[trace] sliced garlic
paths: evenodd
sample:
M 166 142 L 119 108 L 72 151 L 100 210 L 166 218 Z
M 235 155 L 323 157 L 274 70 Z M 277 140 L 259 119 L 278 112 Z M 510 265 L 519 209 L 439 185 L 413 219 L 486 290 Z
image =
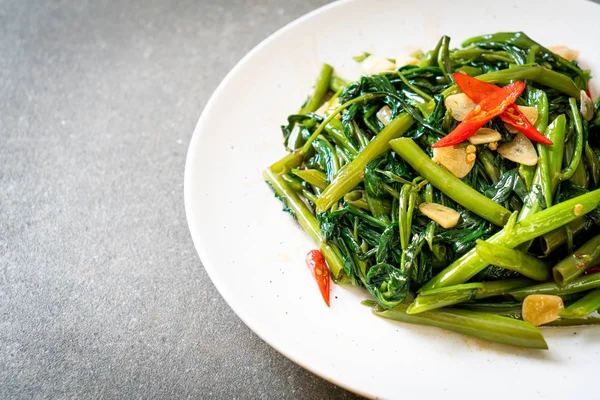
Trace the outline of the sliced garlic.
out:
M 396 65 L 384 57 L 376 55 L 370 55 L 361 62 L 361 72 L 365 75 L 372 75 L 388 71 L 392 71 L 396 69 Z
M 585 91 L 581 90 L 580 93 L 580 112 L 582 116 L 586 121 L 590 121 L 593 118 L 594 114 L 594 105 L 592 101 Z
M 400 55 L 395 58 L 395 63 L 397 67 L 400 67 L 406 65 L 416 65 L 419 61 L 415 58 L 414 53 L 408 54 L 404 53 Z
M 537 108 L 535 107 L 523 106 L 517 106 L 519 109 L 525 116 L 529 121 L 531 124 L 535 124 L 537 121 L 539 117 L 539 113 Z M 519 132 L 516 128 L 506 123 L 504 124 L 509 133 L 515 134 Z
M 536 165 L 538 161 L 538 156 L 532 143 L 526 136 L 519 132 L 510 143 L 505 143 L 499 146 L 497 150 L 499 154 L 500 154 L 505 158 L 520 164 L 530 166 Z
M 424 202 L 419 205 L 420 212 L 444 228 L 447 229 L 455 227 L 457 225 L 460 218 L 460 214 L 453 209 L 436 203 L 430 203 Z
M 459 178 L 465 177 L 472 169 L 475 163 L 476 155 L 472 153 L 469 154 L 466 147 L 444 147 L 433 149 L 433 160 L 437 162 L 455 176 Z
M 476 107 L 476 103 L 471 100 L 466 94 L 462 93 L 451 95 L 445 98 L 445 105 L 447 109 L 449 109 L 453 118 L 458 121 L 463 121 L 468 114 Z
M 523 302 L 522 309 L 522 314 L 523 320 L 537 326 L 542 325 L 557 320 L 561 311 L 564 310 L 564 305 L 561 297 L 553 295 L 538 295 L 534 294 L 526 297 Z
M 489 128 L 480 128 L 475 134 L 468 139 L 470 143 L 475 145 L 491 143 L 499 141 L 501 138 L 501 134 L 497 131 L 493 129 Z
M 579 54 L 579 51 L 571 49 L 569 47 L 562 45 L 556 45 L 558 46 L 553 46 L 549 47 L 549 50 L 568 60 L 568 61 L 572 61 L 578 58 Z
M 392 114 L 392 111 L 389 106 L 385 105 L 379 110 L 376 114 L 377 119 L 385 126 L 386 126 L 390 123 Z
M 328 116 L 335 108 L 339 107 L 340 103 L 339 98 L 336 97 L 336 98 L 330 101 L 326 101 L 320 108 L 315 111 L 315 114 L 320 115 L 318 116 L 324 117 Z M 341 118 L 341 114 L 337 114 L 335 118 Z

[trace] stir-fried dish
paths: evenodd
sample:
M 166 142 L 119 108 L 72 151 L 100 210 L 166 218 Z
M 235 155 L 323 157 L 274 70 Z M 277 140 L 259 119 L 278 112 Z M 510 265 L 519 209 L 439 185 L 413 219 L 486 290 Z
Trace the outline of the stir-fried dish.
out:
M 330 281 L 364 287 L 373 297 L 363 303 L 372 306 L 375 315 L 409 323 L 429 325 L 496 342 L 531 348 L 548 348 L 538 326 L 573 325 L 600 323 L 596 310 L 600 309 L 600 167 L 600 102 L 593 103 L 588 88 L 590 72 L 579 67 L 576 52 L 564 47 L 548 49 L 520 32 L 478 36 L 465 41 L 461 48 L 451 49 L 449 37 L 443 36 L 433 50 L 416 54 L 413 62 L 399 66 L 395 60 L 365 53 L 357 58 L 364 75 L 352 83 L 334 74 L 332 66 L 324 65 L 311 94 L 297 113 L 290 115 L 282 128 L 287 155 L 267 169 L 263 175 L 285 207 L 316 244 L 317 249 L 308 253 L 306 261 L 328 306 Z

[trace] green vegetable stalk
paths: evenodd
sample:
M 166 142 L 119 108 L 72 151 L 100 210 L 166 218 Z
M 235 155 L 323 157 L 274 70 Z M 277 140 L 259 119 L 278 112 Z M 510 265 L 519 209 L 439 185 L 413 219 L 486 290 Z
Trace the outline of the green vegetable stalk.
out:
M 333 180 L 333 178 L 338 172 L 340 168 L 339 165 L 339 160 L 335 151 L 334 147 L 324 137 L 320 136 L 313 141 L 313 147 L 320 155 L 324 166 L 326 171 L 327 179 L 329 181 Z
M 600 189 L 599 189 L 555 205 L 514 224 L 509 223 L 505 228 L 487 240 L 488 242 L 512 248 L 558 228 L 572 221 L 578 217 L 587 214 L 596 208 L 600 202 Z M 482 270 L 488 265 L 477 254 L 476 249 L 472 249 L 445 269 L 423 286 L 422 290 L 426 290 L 464 283 Z
M 326 187 L 328 183 L 326 174 L 318 170 L 312 169 L 292 169 L 291 172 L 303 180 L 316 187 L 322 190 Z
M 466 303 L 459 306 L 462 308 L 468 310 L 483 312 L 488 314 L 504 316 L 519 320 L 522 320 L 522 303 Z M 553 321 L 544 325 L 545 327 L 574 326 L 595 325 L 600 324 L 600 316 L 594 314 L 581 317 L 574 317 L 568 318 L 562 315 L 566 310 L 561 313 L 561 319 Z
M 468 301 L 487 298 L 502 295 L 512 290 L 530 285 L 534 282 L 530 279 L 520 278 L 478 283 L 475 288 L 470 287 L 474 284 L 462 284 L 429 291 L 420 293 L 413 302 L 407 309 L 407 314 L 415 314 L 430 310 L 466 302 Z
M 484 35 L 471 38 L 462 43 L 463 46 L 476 45 L 486 43 L 504 43 L 509 45 L 516 46 L 524 50 L 530 50 L 531 56 L 528 53 L 528 62 L 535 61 L 537 55 L 556 59 L 559 65 L 573 72 L 583 78 L 587 80 L 586 74 L 570 61 L 551 51 L 535 41 L 522 32 L 500 32 L 494 34 Z
M 585 144 L 585 159 L 591 176 L 590 177 L 593 183 L 596 188 L 600 186 L 600 161 L 596 155 L 592 147 L 591 147 L 587 141 Z
M 560 181 L 564 181 L 570 179 L 575 173 L 580 163 L 583 152 L 583 128 L 581 116 L 575 99 L 570 97 L 569 104 L 571 112 L 571 116 L 573 119 L 576 133 L 575 138 L 575 148 L 568 167 L 563 170 L 556 178 Z
M 586 317 L 590 314 L 599 309 L 600 309 L 600 289 L 595 289 L 586 294 L 585 296 L 569 306 L 559 314 L 561 318 L 570 319 L 577 319 Z
M 315 130 L 304 144 L 302 148 L 298 149 L 282 158 L 271 166 L 274 170 L 282 170 L 287 166 L 293 168 L 300 164 L 308 152 L 313 149 L 313 142 L 319 137 L 332 121 L 339 113 L 353 104 L 364 102 L 385 96 L 385 93 L 368 93 L 352 99 L 339 106 L 329 114 L 319 126 Z
M 288 154 L 265 170 L 263 175 L 287 210 L 322 251 L 336 280 L 366 289 L 377 301 L 376 315 L 412 323 L 431 325 L 492 341 L 534 348 L 547 348 L 538 329 L 522 321 L 522 300 L 532 293 L 561 295 L 568 307 L 552 325 L 600 324 L 600 273 L 591 273 L 600 262 L 600 119 L 600 99 L 593 105 L 584 94 L 591 73 L 550 51 L 521 32 L 503 32 L 468 39 L 466 48 L 450 49 L 450 38 L 444 35 L 433 50 L 417 55 L 418 65 L 397 65 L 396 70 L 365 76 L 352 82 L 334 75 L 331 66 L 323 64 L 312 93 L 298 112 L 289 116 L 281 131 Z M 515 104 L 537 107 L 536 129 L 553 142 L 553 146 L 537 144 L 538 162 L 533 166 L 519 166 L 492 149 L 496 144 L 477 144 L 476 165 L 460 180 L 431 159 L 432 144 L 456 129 L 466 132 L 475 127 L 454 118 L 452 100 L 446 97 L 458 90 L 452 72 L 460 72 L 500 86 L 519 80 L 526 83 L 526 90 Z M 460 215 L 457 223 L 440 224 L 416 211 L 421 202 L 436 203 L 454 208 Z M 485 124 L 510 141 L 501 118 L 494 118 Z M 341 104 L 322 116 L 314 113 L 339 100 Z M 389 124 L 382 122 L 382 106 L 394 117 Z M 474 90 L 494 90 L 472 82 Z M 354 59 L 364 61 L 368 53 Z
M 335 143 L 343 148 L 354 157 L 358 154 L 358 149 L 356 145 L 344 134 L 343 129 L 342 123 L 338 119 L 334 118 L 329 123 L 325 125 L 325 129 L 330 137 L 335 141 Z
M 477 240 L 476 251 L 481 260 L 488 264 L 494 265 L 514 271 L 537 281 L 544 281 L 551 278 L 550 268 L 545 262 L 517 250 L 512 249 L 499 245 L 480 240 Z
M 520 221 L 538 212 L 542 209 L 538 198 L 540 189 L 543 190 L 541 194 L 548 203 L 547 206 L 551 206 L 552 197 L 557 186 L 560 181 L 559 176 L 563 159 L 565 134 L 566 134 L 566 117 L 561 114 L 547 127 L 547 136 L 554 144 L 549 148 L 545 146 L 540 154 L 540 161 L 536 170 L 530 193 L 526 197 L 524 206 L 521 210 L 519 216 Z
M 578 249 L 557 264 L 552 270 L 556 282 L 561 286 L 563 286 L 569 283 L 582 274 L 588 269 L 596 265 L 600 260 L 600 235 L 598 235 L 588 241 Z
M 322 212 L 327 210 L 347 193 L 359 184 L 363 180 L 366 165 L 372 160 L 389 149 L 388 141 L 402 135 L 409 129 L 414 120 L 407 114 L 401 114 L 390 122 L 378 135 L 373 138 L 367 147 L 361 151 L 357 157 L 350 163 L 344 166 L 330 184 L 323 192 L 317 201 L 316 207 L 318 212 Z
M 341 91 L 351 83 L 342 78 L 334 75 L 332 75 L 330 79 L 329 86 L 331 91 L 335 92 L 339 92 Z
M 386 310 L 374 310 L 375 315 L 385 318 L 413 324 L 433 326 L 480 339 L 521 347 L 537 349 L 547 349 L 547 345 L 539 329 L 526 322 L 506 317 L 478 312 L 459 309 L 447 308 L 422 312 L 416 315 L 411 315 L 407 313 L 408 306 L 402 304 L 392 309 Z
M 510 215 L 510 211 L 485 196 L 453 175 L 449 172 L 438 165 L 429 158 L 411 138 L 401 138 L 390 141 L 390 146 L 397 153 L 423 177 L 427 180 L 435 187 L 452 199 L 485 219 L 499 226 L 504 226 Z
M 529 190 L 531 190 L 535 172 L 542 175 L 536 179 L 541 182 L 547 206 L 550 206 L 552 202 L 552 192 L 550 182 L 550 177 L 548 169 L 548 158 L 549 146 L 538 144 L 537 146 L 539 157 L 539 167 L 520 165 L 519 169 L 519 173 Z M 530 106 L 535 106 L 538 111 L 538 118 L 535 124 L 535 128 L 540 132 L 548 136 L 546 132 L 548 128 L 549 110 L 549 104 L 547 95 L 544 91 L 530 87 L 527 91 L 527 96 Z
M 323 102 L 325 96 L 329 90 L 330 80 L 333 72 L 333 68 L 327 64 L 323 64 L 322 68 L 314 88 L 314 94 L 309 98 L 304 106 L 300 111 L 301 115 L 302 114 L 313 112 L 317 110 Z
M 580 90 L 571 78 L 558 72 L 546 68 L 537 64 L 526 64 L 524 65 L 507 69 L 490 72 L 476 77 L 478 79 L 486 82 L 502 84 L 519 80 L 529 80 L 557 90 L 572 97 L 579 97 Z M 444 98 L 456 92 L 458 86 L 452 86 L 443 92 Z
M 441 45 L 438 54 L 437 59 L 438 65 L 443 72 L 445 76 L 449 82 L 454 82 L 452 75 L 452 67 L 450 58 L 449 54 L 449 50 L 450 38 L 447 36 L 443 36 L 441 39 Z
M 535 285 L 518 289 L 508 292 L 509 295 L 519 301 L 523 301 L 528 295 L 535 294 L 543 294 L 560 296 L 564 296 L 583 292 L 594 289 L 600 288 L 600 273 L 596 273 L 578 277 L 571 282 L 563 286 L 559 286 L 558 284 L 553 282 L 549 283 Z
M 368 204 L 365 192 L 356 190 L 348 193 L 344 196 L 344 201 L 351 206 L 359 208 L 365 210 L 370 210 L 369 204 Z
M 544 235 L 541 238 L 541 246 L 544 256 L 547 256 L 568 242 L 569 238 L 579 234 L 589 229 L 594 224 L 587 217 L 581 217 L 568 224 Z
M 496 182 L 500 177 L 500 172 L 498 168 L 494 164 L 494 156 L 491 151 L 487 149 L 483 149 L 479 154 L 478 159 L 482 166 L 490 182 Z

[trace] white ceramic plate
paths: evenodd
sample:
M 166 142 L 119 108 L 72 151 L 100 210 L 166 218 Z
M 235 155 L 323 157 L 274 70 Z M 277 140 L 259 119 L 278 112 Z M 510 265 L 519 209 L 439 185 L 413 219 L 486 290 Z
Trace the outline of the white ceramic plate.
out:
M 513 0 L 495 1 L 470 0 L 454 1 L 443 0 L 411 1 L 356 0 L 335 3 L 312 12 L 278 31 L 250 52 L 225 78 L 203 111 L 190 144 L 185 173 L 185 203 L 191 234 L 204 266 L 223 297 L 248 326 L 273 347 L 297 363 L 332 382 L 369 397 L 394 398 L 441 396 L 452 399 L 479 396 L 489 399 L 522 398 L 584 398 L 596 380 L 600 363 L 600 328 L 543 330 L 551 350 L 530 351 L 484 342 L 436 329 L 398 323 L 377 318 L 359 302 L 368 296 L 364 291 L 347 286 L 333 286 L 331 308 L 326 307 L 304 262 L 305 253 L 315 247 L 292 219 L 281 211 L 281 205 L 261 178 L 261 170 L 284 155 L 280 126 L 289 114 L 295 112 L 309 91 L 323 62 L 329 62 L 342 77 L 357 78 L 358 67 L 351 57 L 365 50 L 395 58 L 419 48 L 432 49 L 442 33 L 451 36 L 456 47 L 467 37 L 487 33 L 522 30 L 545 45 L 564 44 L 580 50 L 582 63 L 600 74 L 599 30 L 600 6 L 584 1 Z

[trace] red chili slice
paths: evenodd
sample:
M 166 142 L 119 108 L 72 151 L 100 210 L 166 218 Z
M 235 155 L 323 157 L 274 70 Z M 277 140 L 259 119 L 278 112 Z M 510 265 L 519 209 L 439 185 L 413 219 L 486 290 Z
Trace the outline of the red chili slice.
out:
M 528 119 L 516 105 L 510 105 L 504 113 L 500 114 L 500 118 L 504 121 L 517 129 L 530 139 L 537 142 L 548 145 L 554 144 L 535 128 Z M 486 82 L 477 79 L 461 73 L 454 73 L 453 78 L 460 89 L 472 100 L 476 103 L 481 102 L 484 98 L 501 89 L 496 85 Z
M 600 272 L 600 266 L 595 266 L 585 271 L 584 274 L 587 275 Z
M 328 307 L 330 306 L 330 273 L 325 260 L 322 254 L 319 250 L 311 250 L 306 257 L 306 263 L 313 276 L 317 282 L 322 296 Z
M 525 84 L 521 81 L 516 81 L 492 93 L 481 100 L 477 105 L 453 131 L 445 137 L 433 144 L 433 148 L 453 146 L 461 143 L 470 137 L 480 128 L 493 118 L 503 113 L 510 105 L 514 104 L 525 88 Z
M 500 87 L 490 83 L 482 81 L 478 79 L 474 78 L 462 73 L 454 73 L 453 77 L 458 87 L 472 100 L 476 103 L 481 102 L 484 98 L 497 91 L 500 90 Z

